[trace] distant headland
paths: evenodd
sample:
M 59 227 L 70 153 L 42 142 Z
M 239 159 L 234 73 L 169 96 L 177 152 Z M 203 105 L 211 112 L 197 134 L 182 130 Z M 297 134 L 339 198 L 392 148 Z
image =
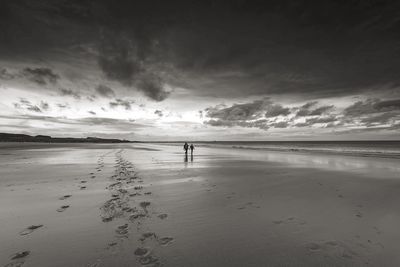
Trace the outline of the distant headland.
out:
M 53 137 L 45 135 L 40 135 L 32 136 L 23 134 L 0 133 L 0 142 L 30 142 L 53 143 L 131 143 L 135 141 L 115 139 L 109 139 L 93 137 L 80 138 L 64 137 Z

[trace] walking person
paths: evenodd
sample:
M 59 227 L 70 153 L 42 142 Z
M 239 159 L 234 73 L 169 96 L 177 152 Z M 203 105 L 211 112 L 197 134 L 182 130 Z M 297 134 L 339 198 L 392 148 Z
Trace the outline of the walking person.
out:
M 189 146 L 187 142 L 186 141 L 183 147 L 184 151 L 185 149 L 185 153 L 187 156 Z
M 193 155 L 194 145 L 192 144 L 190 145 L 191 155 Z

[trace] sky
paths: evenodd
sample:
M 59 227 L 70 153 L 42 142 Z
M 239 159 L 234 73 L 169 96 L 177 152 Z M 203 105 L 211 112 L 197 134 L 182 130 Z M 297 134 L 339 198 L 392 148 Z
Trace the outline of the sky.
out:
M 0 2 L 0 132 L 80 137 L 92 136 L 145 141 L 200 140 L 399 140 L 400 129 L 400 1 L 366 0 L 279 1 L 211 0 L 160 1 L 60 0 L 5 0 Z

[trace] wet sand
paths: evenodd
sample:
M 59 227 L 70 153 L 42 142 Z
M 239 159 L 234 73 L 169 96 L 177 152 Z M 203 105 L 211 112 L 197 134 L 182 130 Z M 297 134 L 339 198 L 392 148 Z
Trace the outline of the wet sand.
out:
M 290 153 L 198 147 L 192 160 L 184 157 L 179 146 L 156 144 L 56 144 L 0 144 L 0 266 L 396 266 L 400 265 L 399 243 L 400 239 L 400 163 L 393 159 L 368 158 L 334 155 Z

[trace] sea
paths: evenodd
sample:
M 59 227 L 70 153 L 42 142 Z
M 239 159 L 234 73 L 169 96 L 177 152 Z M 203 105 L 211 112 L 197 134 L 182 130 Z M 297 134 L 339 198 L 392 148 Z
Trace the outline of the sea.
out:
M 344 154 L 353 156 L 370 157 L 393 158 L 400 159 L 400 141 L 216 141 L 212 142 L 192 142 L 199 147 L 212 147 L 229 148 L 249 150 L 283 151 L 293 152 L 316 153 L 323 153 Z M 180 142 L 170 142 L 175 144 Z

